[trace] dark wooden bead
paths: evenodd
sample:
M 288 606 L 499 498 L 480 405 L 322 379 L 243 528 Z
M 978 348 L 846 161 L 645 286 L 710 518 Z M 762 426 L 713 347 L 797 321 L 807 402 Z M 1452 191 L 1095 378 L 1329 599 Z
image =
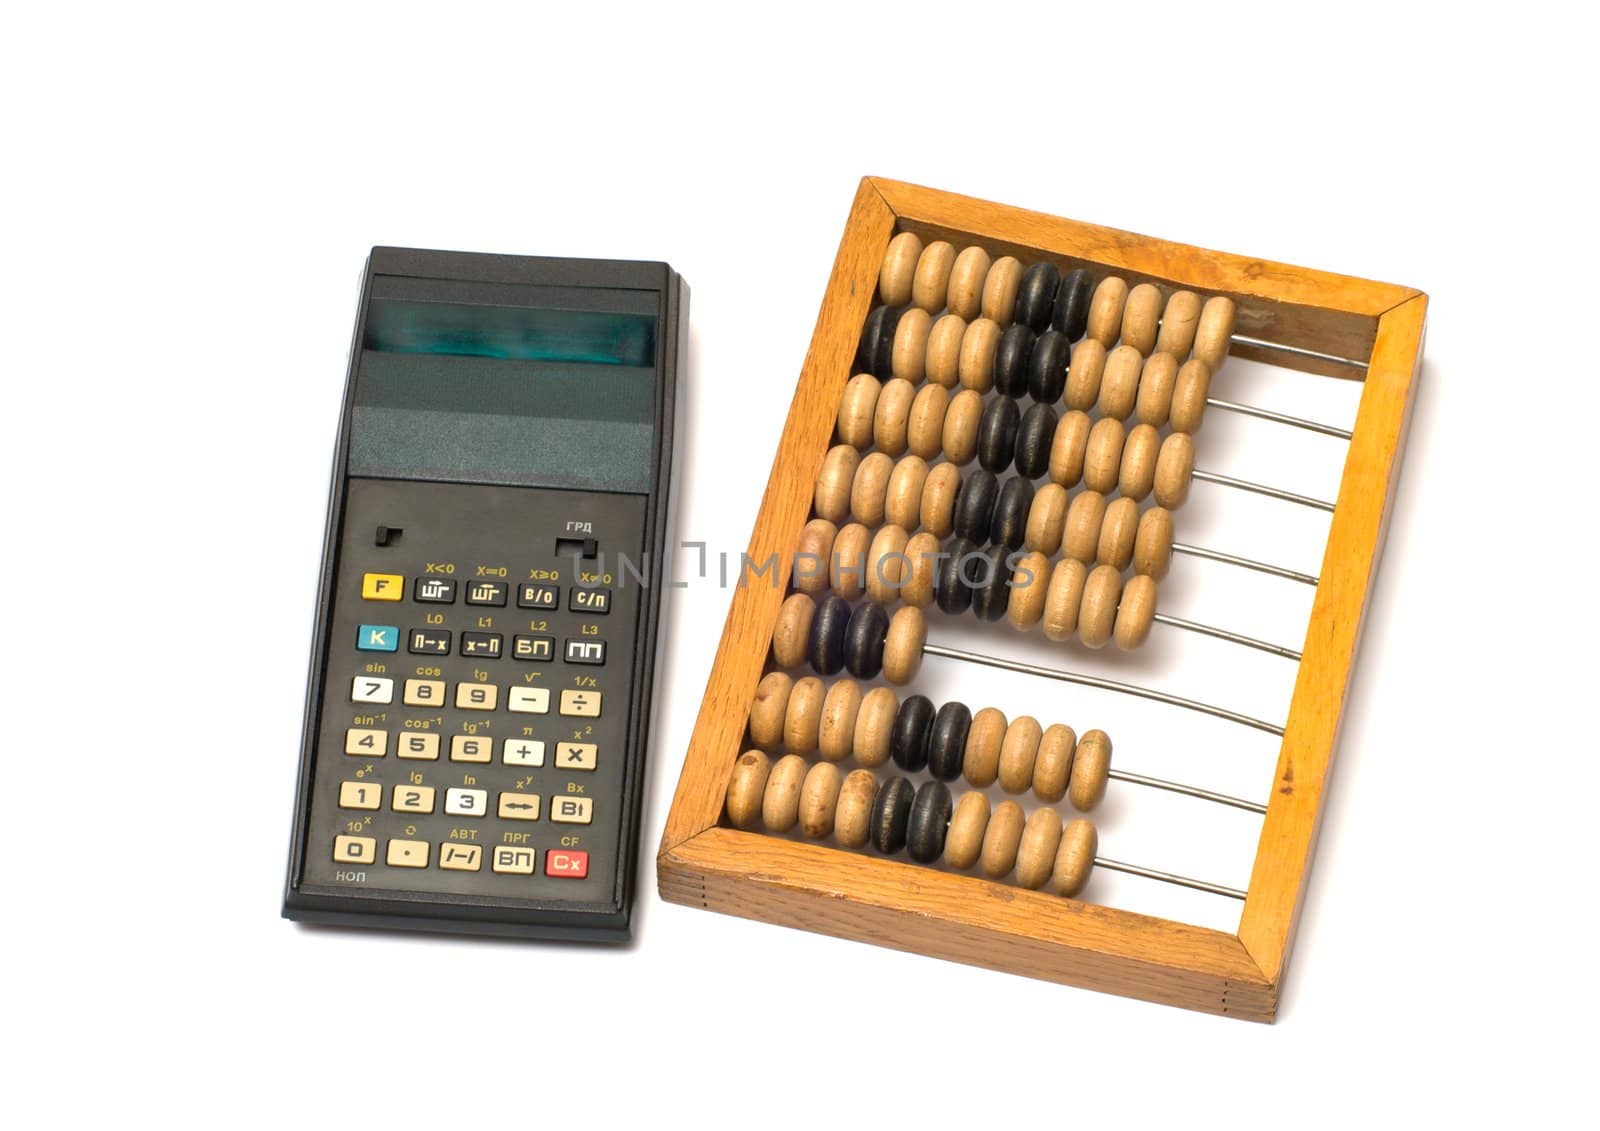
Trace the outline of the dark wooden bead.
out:
M 980 468 L 971 470 L 964 476 L 954 505 L 953 518 L 954 534 L 980 544 L 987 539 L 992 519 L 993 510 L 998 494 L 998 480 L 993 472 Z
M 978 549 L 975 543 L 963 537 L 955 537 L 947 543 L 941 556 L 935 560 L 935 602 L 942 611 L 951 614 L 959 614 L 970 608 L 971 592 L 964 578 L 965 563 L 969 556 L 977 554 Z
M 1014 322 L 1030 326 L 1036 332 L 1042 330 L 1050 323 L 1055 298 L 1061 279 L 1059 271 L 1053 264 L 1046 262 L 1036 262 L 1024 272 L 1019 285 L 1014 312 Z
M 996 350 L 993 373 L 995 390 L 1006 397 L 1020 397 L 1027 391 L 1028 363 L 1034 347 L 1036 335 L 1028 326 L 1015 322 L 1002 332 Z
M 968 582 L 972 590 L 972 610 L 982 621 L 996 621 L 1005 616 L 1012 572 L 1006 560 L 1012 551 L 1003 545 L 993 545 L 983 552 L 986 563 L 974 563 L 975 569 L 968 576 Z
M 901 702 L 894 723 L 891 740 L 891 756 L 896 764 L 907 770 L 920 770 L 927 764 L 929 735 L 936 709 L 927 697 L 920 695 L 910 695 Z
M 850 606 L 840 597 L 830 594 L 819 603 L 811 623 L 808 641 L 808 662 L 819 675 L 835 675 L 844 667 L 844 643 L 846 627 L 851 616 Z
M 1035 488 L 1031 480 L 1019 476 L 1008 479 L 1001 487 L 994 510 L 989 539 L 992 544 L 1005 546 L 1009 550 L 1015 550 L 1023 546 L 1029 513 L 1035 494 Z
M 1064 390 L 1070 353 L 1070 343 L 1064 334 L 1054 330 L 1048 330 L 1038 336 L 1029 361 L 1028 379 L 1029 394 L 1038 402 L 1052 404 L 1060 400 Z
M 909 811 L 906 839 L 908 853 L 916 862 L 931 863 L 942 854 L 953 806 L 950 790 L 941 781 L 926 781 L 917 789 Z
M 892 362 L 894 341 L 899 321 L 910 306 L 887 308 L 875 349 L 873 373 L 883 381 L 892 378 Z
M 965 747 L 972 719 L 970 710 L 960 701 L 949 701 L 940 707 L 934 718 L 928 741 L 928 771 L 936 778 L 947 781 L 956 779 L 962 773 Z
M 881 852 L 892 855 L 905 846 L 911 806 L 914 798 L 914 790 L 909 781 L 896 775 L 882 784 L 874 800 L 870 819 L 872 844 Z
M 850 616 L 846 626 L 843 644 L 843 664 L 851 675 L 863 679 L 875 678 L 880 672 L 890 619 L 888 612 L 881 606 L 871 601 L 866 601 L 856 608 Z
M 1051 404 L 1036 403 L 1022 416 L 1016 440 L 1015 465 L 1019 474 L 1031 480 L 1041 478 L 1048 469 L 1054 434 L 1059 418 L 1058 414 Z
M 1052 326 L 1073 344 L 1085 334 L 1094 284 L 1089 272 L 1084 269 L 1077 269 L 1066 275 L 1062 280 L 1055 296 L 1052 318 Z
M 855 373 L 871 373 L 875 371 L 878 343 L 882 335 L 883 324 L 890 308 L 880 304 L 870 312 L 864 324 L 855 361 Z
M 977 446 L 978 460 L 981 467 L 992 472 L 1000 472 L 1010 467 L 1014 457 L 1021 412 L 1016 401 L 1008 397 L 1001 396 L 991 399 L 984 409 L 980 421 Z

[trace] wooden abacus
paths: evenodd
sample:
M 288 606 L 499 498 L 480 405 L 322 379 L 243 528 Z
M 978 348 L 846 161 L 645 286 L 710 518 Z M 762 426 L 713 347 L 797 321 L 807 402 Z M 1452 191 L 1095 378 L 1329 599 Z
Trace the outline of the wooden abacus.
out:
M 857 192 L 746 556 L 759 570 L 737 587 L 658 854 L 660 892 L 669 900 L 1042 978 L 1259 1021 L 1275 1017 L 1359 631 L 1377 560 L 1420 358 L 1427 297 L 1413 290 L 1183 246 L 871 177 Z M 1111 767 L 1111 736 L 899 693 L 927 655 L 1128 694 L 1266 732 L 1282 740 L 1265 804 Z M 1093 810 L 1112 780 L 1165 790 L 1259 814 L 1262 825 L 1247 889 L 1104 857 L 1090 819 L 1057 810 Z M 1095 647 L 1139 648 L 1158 624 L 1281 656 L 1300 665 L 1283 725 L 1213 704 L 1079 670 Z M 1301 650 L 1158 612 L 1157 589 L 1177 552 L 1316 587 Z M 1320 576 L 1175 540 L 1173 516 L 1197 480 L 1332 513 Z M 1207 409 L 1244 414 L 1348 440 L 1337 503 L 1197 468 L 1194 433 Z M 1213 397 L 1212 378 L 1228 353 L 1295 370 L 1363 381 L 1354 428 L 1347 430 Z M 1097 866 L 1243 901 L 1235 934 L 1098 905 L 1080 896 Z M 925 608 L 1041 630 L 1061 646 L 1062 665 L 1039 665 L 929 641 Z M 1030 814 L 1009 798 L 992 806 L 983 790 L 993 784 L 1037 802 Z

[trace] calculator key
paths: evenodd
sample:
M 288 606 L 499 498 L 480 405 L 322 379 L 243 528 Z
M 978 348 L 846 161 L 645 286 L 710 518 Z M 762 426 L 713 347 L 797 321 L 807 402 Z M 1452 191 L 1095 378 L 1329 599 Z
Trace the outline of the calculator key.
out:
M 609 613 L 610 589 L 582 587 L 575 586 L 571 591 L 569 597 L 569 610 L 575 612 L 602 615 Z
M 333 857 L 336 862 L 370 864 L 376 861 L 376 838 L 347 835 L 337 835 L 334 842 Z
M 373 757 L 382 757 L 387 752 L 387 731 L 365 728 L 348 728 L 346 732 L 345 753 L 349 755 Z
M 555 765 L 558 769 L 592 771 L 596 768 L 598 746 L 592 743 L 563 742 L 556 745 Z
M 486 737 L 462 735 L 454 735 L 451 740 L 450 760 L 455 762 L 486 763 L 492 761 L 492 739 Z
M 382 787 L 374 783 L 358 781 L 346 781 L 340 783 L 339 808 L 363 810 L 378 810 L 381 806 Z
M 532 821 L 539 819 L 540 796 L 535 794 L 503 792 L 499 795 L 498 808 L 498 815 L 501 819 Z
M 524 766 L 538 768 L 545 764 L 545 743 L 537 740 L 506 738 L 503 743 L 502 752 L 503 763 L 507 765 Z
M 513 659 L 535 662 L 550 662 L 554 657 L 553 638 L 548 636 L 528 635 L 516 635 L 513 639 Z
M 550 818 L 558 823 L 591 824 L 593 800 L 587 797 L 557 797 L 552 800 Z
M 544 714 L 549 712 L 549 689 L 521 686 L 511 686 L 508 695 L 508 710 L 520 713 Z
M 444 811 L 447 815 L 464 816 L 482 816 L 486 815 L 487 791 L 481 789 L 451 788 L 446 791 Z
M 565 661 L 570 664 L 602 665 L 605 659 L 605 642 L 596 640 L 568 639 L 565 645 Z
M 440 738 L 439 733 L 403 733 L 397 737 L 396 750 L 397 757 L 404 759 L 429 760 L 438 760 L 440 747 Z
M 419 840 L 391 839 L 387 844 L 386 861 L 388 865 L 397 867 L 420 868 L 427 868 L 430 846 L 428 842 Z
M 358 630 L 357 649 L 364 651 L 394 652 L 398 650 L 399 630 L 397 626 L 385 625 L 370 625 L 362 624 Z
M 388 704 L 392 702 L 394 683 L 393 678 L 365 676 L 355 676 L 352 682 L 351 695 L 352 702 L 361 703 Z
M 541 583 L 523 583 L 519 586 L 517 602 L 518 607 L 526 609 L 553 610 L 559 608 L 560 587 Z
M 435 800 L 435 790 L 431 787 L 408 785 L 394 785 L 392 795 L 391 806 L 394 811 L 412 813 L 433 813 Z
M 405 681 L 402 699 L 406 706 L 442 706 L 446 700 L 446 683 L 442 680 L 429 680 L 412 678 Z
M 580 850 L 552 850 L 547 851 L 545 874 L 553 877 L 575 879 L 586 879 L 588 868 L 588 852 Z
M 508 587 L 505 582 L 489 581 L 474 581 L 467 584 L 465 602 L 470 605 L 506 606 L 508 597 Z
M 601 712 L 602 694 L 593 690 L 562 690 L 560 704 L 560 714 L 564 716 L 587 717 L 598 717 Z
M 530 875 L 535 873 L 536 854 L 534 849 L 508 846 L 497 846 L 492 855 L 492 868 L 495 873 Z
M 404 595 L 404 579 L 402 575 L 371 573 L 364 573 L 361 593 L 363 600 L 384 601 L 401 601 Z
M 446 870 L 479 871 L 483 850 L 477 845 L 441 844 L 439 867 Z
M 456 581 L 431 577 L 418 577 L 414 584 L 413 594 L 416 601 L 423 603 L 454 603 L 456 596 Z
M 502 652 L 503 636 L 499 634 L 462 631 L 460 641 L 460 652 L 461 656 L 495 659 L 499 658 Z
M 469 683 L 457 683 L 455 705 L 459 709 L 492 711 L 496 707 L 498 700 L 498 686 L 491 684 Z
M 448 655 L 451 649 L 452 633 L 446 630 L 430 629 L 411 629 L 408 639 L 408 651 L 413 654 L 434 655 Z

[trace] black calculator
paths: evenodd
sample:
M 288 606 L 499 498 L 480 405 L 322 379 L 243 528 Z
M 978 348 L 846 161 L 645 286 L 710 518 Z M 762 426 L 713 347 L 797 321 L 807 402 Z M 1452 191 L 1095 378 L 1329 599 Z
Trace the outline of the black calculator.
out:
M 283 914 L 295 920 L 484 934 L 605 940 L 629 938 L 640 809 L 672 515 L 673 440 L 686 338 L 688 288 L 666 263 L 519 257 L 375 247 L 367 261 L 332 476 Z

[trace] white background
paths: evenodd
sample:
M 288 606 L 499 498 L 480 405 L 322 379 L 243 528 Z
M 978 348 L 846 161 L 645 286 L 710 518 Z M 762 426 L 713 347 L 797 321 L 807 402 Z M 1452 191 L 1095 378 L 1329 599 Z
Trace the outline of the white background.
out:
M 631 13 L 506 6 L 30 6 L 0 34 L 7 582 L 7 868 L 2 1093 L 15 1123 L 360 1126 L 613 1126 L 622 1121 L 824 1126 L 1182 1119 L 1211 1125 L 1338 1125 L 1356 1117 L 1577 1119 L 1579 1075 L 1592 1070 L 1593 710 L 1594 251 L 1592 34 L 1536 4 L 1442 21 L 1348 3 L 1328 6 L 847 6 L 697 15 L 684 4 Z M 278 918 L 328 466 L 362 259 L 371 244 L 670 260 L 694 288 L 680 534 L 737 552 L 746 538 L 851 197 L 861 174 L 883 175 L 1197 244 L 1413 285 L 1432 294 L 1424 379 L 1282 1011 L 1275 1027 L 1212 1018 L 661 904 L 649 867 L 728 599 L 702 584 L 675 598 L 644 836 L 638 943 L 624 951 L 306 930 Z

